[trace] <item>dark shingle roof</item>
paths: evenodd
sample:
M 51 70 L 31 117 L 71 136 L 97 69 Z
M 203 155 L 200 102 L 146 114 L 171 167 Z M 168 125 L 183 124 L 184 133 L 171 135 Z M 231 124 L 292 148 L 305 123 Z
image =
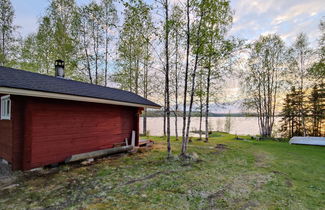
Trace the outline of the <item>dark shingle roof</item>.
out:
M 140 96 L 131 92 L 118 89 L 100 86 L 76 81 L 61 78 L 57 78 L 53 76 L 49 76 L 11 68 L 4 67 L 0 66 L 0 87 L 16 88 L 21 89 L 39 91 L 72 95 L 117 101 L 137 104 L 149 106 L 160 107 L 159 105 Z

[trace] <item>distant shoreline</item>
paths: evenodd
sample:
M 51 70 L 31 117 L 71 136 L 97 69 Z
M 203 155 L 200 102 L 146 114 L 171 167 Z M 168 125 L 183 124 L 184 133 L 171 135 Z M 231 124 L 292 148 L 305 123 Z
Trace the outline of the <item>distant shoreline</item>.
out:
M 256 117 L 259 115 L 252 113 L 209 113 L 209 117 Z M 163 111 L 148 111 L 147 113 L 147 117 L 163 117 L 164 115 Z M 192 112 L 191 117 L 200 117 L 200 112 L 194 111 L 196 112 Z M 178 112 L 177 115 L 178 117 L 182 117 L 183 116 L 183 112 Z M 170 115 L 171 117 L 175 117 L 175 113 L 172 111 Z M 141 117 L 145 116 L 144 115 L 144 113 L 142 113 Z M 203 116 L 204 118 L 204 113 Z

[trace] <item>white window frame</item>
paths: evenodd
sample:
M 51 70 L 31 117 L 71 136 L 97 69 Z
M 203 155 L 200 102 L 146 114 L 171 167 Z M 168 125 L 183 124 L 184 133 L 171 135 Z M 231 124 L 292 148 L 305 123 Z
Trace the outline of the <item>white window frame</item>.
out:
M 10 95 L 5 95 L 7 96 L 2 96 L 1 99 L 1 115 L 0 119 L 3 120 L 10 120 L 11 118 L 11 104 Z

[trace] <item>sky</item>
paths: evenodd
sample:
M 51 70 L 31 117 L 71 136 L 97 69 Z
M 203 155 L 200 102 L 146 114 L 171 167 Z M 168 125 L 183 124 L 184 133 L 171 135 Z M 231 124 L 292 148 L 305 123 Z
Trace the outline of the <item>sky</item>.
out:
M 234 22 L 231 32 L 232 34 L 244 39 L 251 40 L 257 39 L 261 34 L 276 33 L 280 35 L 289 46 L 294 40 L 298 33 L 305 32 L 309 37 L 310 42 L 313 46 L 317 45 L 317 39 L 319 38 L 320 34 L 318 26 L 321 19 L 325 17 L 325 0 L 234 0 L 232 3 L 232 7 L 235 11 Z
M 317 40 L 320 34 L 318 26 L 321 19 L 325 17 L 325 0 L 233 0 L 231 3 L 232 8 L 235 12 L 234 21 L 230 34 L 249 41 L 257 39 L 261 34 L 276 33 L 280 35 L 285 41 L 289 45 L 293 42 L 297 34 L 301 32 L 306 32 L 309 37 L 310 42 L 313 46 L 317 46 Z M 23 37 L 36 31 L 37 29 L 39 19 L 44 13 L 49 4 L 49 0 L 12 0 L 16 15 L 15 20 L 15 24 L 20 27 L 19 31 Z M 92 0 L 77 0 L 78 5 L 89 3 Z

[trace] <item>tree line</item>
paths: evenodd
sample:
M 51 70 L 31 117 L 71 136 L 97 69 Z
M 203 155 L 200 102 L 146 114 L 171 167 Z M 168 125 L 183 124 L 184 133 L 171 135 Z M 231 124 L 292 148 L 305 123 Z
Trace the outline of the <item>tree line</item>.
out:
M 304 136 L 309 135 L 321 135 L 319 128 L 324 127 L 324 119 L 325 117 L 323 93 L 325 74 L 324 58 L 325 52 L 325 22 L 321 21 L 319 26 L 321 33 L 317 49 L 312 49 L 305 33 L 298 34 L 292 46 L 286 46 L 284 42 L 279 35 L 274 34 L 262 36 L 257 40 L 247 45 L 248 52 L 248 56 L 246 68 L 243 72 L 243 88 L 245 96 L 245 107 L 255 111 L 258 115 L 258 122 L 261 136 L 266 137 L 272 136 L 274 131 L 275 117 L 279 112 L 283 117 L 280 132 L 287 137 L 298 135 Z M 309 125 L 310 117 L 312 114 L 314 123 Z M 306 95 L 310 97 L 319 97 L 308 100 L 305 99 Z M 284 97 L 284 103 L 283 107 L 279 109 L 281 102 Z M 310 105 L 320 110 L 312 111 Z
M 300 34 L 295 45 L 288 48 L 279 35 L 273 34 L 262 36 L 257 40 L 250 43 L 228 35 L 232 25 L 234 12 L 230 6 L 230 0 L 188 0 L 176 3 L 168 0 L 159 0 L 149 3 L 143 0 L 118 1 L 112 0 L 93 1 L 85 5 L 77 5 L 74 0 L 51 0 L 44 14 L 40 19 L 37 31 L 22 38 L 17 32 L 17 26 L 13 25 L 14 9 L 10 0 L 0 0 L 0 64 L 50 75 L 54 75 L 53 61 L 60 58 L 66 62 L 66 75 L 72 79 L 105 86 L 116 86 L 156 101 L 163 105 L 164 132 L 167 142 L 168 156 L 172 154 L 170 142 L 171 117 L 175 117 L 175 127 L 176 139 L 181 138 L 182 143 L 181 156 L 187 157 L 187 148 L 191 125 L 191 117 L 194 112 L 200 112 L 200 140 L 209 141 L 209 127 L 210 105 L 218 100 L 224 80 L 240 72 L 242 84 L 246 107 L 258 114 L 261 136 L 271 136 L 280 95 L 285 88 L 296 83 L 299 77 L 299 87 L 304 90 L 311 87 L 308 82 L 322 84 L 324 79 L 324 22 L 320 28 L 323 34 L 317 50 L 309 48 L 306 35 Z M 147 134 L 147 109 L 143 113 L 143 131 Z M 177 117 L 182 117 L 182 132 L 178 134 Z M 233 66 L 244 65 L 242 72 Z M 248 58 L 243 60 L 241 53 L 244 53 Z
M 287 94 L 283 104 L 281 124 L 280 130 L 283 136 L 290 138 L 294 136 L 325 136 L 325 128 L 323 122 L 325 119 L 325 88 L 324 83 L 319 85 L 315 85 L 309 93 L 304 92 L 298 89 L 298 90 L 293 86 L 290 93 Z

